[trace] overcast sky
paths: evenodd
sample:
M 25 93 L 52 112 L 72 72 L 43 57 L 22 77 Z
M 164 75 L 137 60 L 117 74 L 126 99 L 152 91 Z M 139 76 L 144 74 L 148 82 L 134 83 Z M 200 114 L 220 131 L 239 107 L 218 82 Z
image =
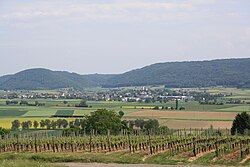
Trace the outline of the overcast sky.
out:
M 250 57 L 250 0 L 0 0 L 0 75 L 14 73 L 24 69 L 38 67 L 48 68 L 54 70 L 65 70 L 82 74 L 97 73 L 120 73 L 154 63 L 161 62 L 192 60 L 203 60 L 227 58 Z

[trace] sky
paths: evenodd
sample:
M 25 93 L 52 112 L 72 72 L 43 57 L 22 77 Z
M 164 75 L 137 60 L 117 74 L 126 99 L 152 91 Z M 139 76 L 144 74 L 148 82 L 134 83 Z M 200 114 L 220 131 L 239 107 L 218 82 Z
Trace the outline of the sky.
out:
M 81 74 L 102 73 L 121 73 L 155 63 L 177 61 L 209 60 L 213 59 L 236 58 L 250 58 L 250 0 L 0 0 L 0 75 L 11 74 L 29 68 L 46 68 L 54 70 L 76 72 Z

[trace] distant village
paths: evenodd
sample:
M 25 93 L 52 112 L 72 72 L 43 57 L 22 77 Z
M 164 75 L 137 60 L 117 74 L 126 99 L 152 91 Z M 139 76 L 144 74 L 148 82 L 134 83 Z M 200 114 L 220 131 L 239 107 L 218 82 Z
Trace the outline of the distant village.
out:
M 0 97 L 0 98 L 5 99 L 16 99 L 14 98 L 23 99 L 40 99 L 42 98 L 47 99 L 51 98 L 52 99 L 82 99 L 96 101 L 112 101 L 135 102 L 144 102 L 148 103 L 153 102 L 165 102 L 178 99 L 181 100 L 186 100 L 186 101 L 194 99 L 193 95 L 187 92 L 175 91 L 171 91 L 168 89 L 152 89 L 145 87 L 136 87 L 134 88 L 118 88 L 96 91 L 79 91 L 72 89 L 66 89 L 48 93 L 36 91 L 12 91 L 6 90 Z
M 165 88 L 155 88 L 147 87 L 141 86 L 143 87 L 116 88 L 109 89 L 83 90 L 79 91 L 72 88 L 56 90 L 57 91 L 23 91 L 5 90 L 0 94 L 0 98 L 5 99 L 17 99 L 15 98 L 22 99 L 83 99 L 89 101 L 112 101 L 131 102 L 152 103 L 156 102 L 165 103 L 169 101 L 179 100 L 188 101 L 198 101 L 202 104 L 221 104 L 223 103 L 214 102 L 216 98 L 231 96 L 231 94 L 210 94 L 206 92 L 206 89 L 196 89 L 198 90 L 190 89 L 191 90 L 185 89 L 178 89 L 174 90 Z M 226 103 L 243 103 L 240 101 L 229 101 Z

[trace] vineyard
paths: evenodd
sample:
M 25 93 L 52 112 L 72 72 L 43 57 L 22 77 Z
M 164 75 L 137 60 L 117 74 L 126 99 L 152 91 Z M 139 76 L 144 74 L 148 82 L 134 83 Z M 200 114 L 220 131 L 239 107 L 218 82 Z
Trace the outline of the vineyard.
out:
M 96 135 L 94 132 L 88 135 L 82 134 L 63 134 L 58 132 L 50 133 L 45 132 L 41 133 L 37 133 L 21 134 L 3 137 L 0 139 L 0 154 L 12 152 L 21 153 L 31 153 L 35 154 L 44 153 L 48 153 L 52 154 L 59 153 L 90 153 L 94 154 L 99 153 L 105 154 L 126 151 L 132 155 L 140 154 L 143 155 L 142 161 L 158 154 L 167 153 L 171 156 L 185 156 L 189 157 L 188 161 L 191 162 L 199 158 L 208 153 L 213 154 L 214 159 L 229 160 L 233 159 L 239 161 L 243 160 L 249 155 L 250 147 L 250 137 L 225 135 L 225 134 L 210 135 L 206 133 L 199 132 L 191 134 L 188 134 L 180 132 L 175 132 L 175 134 L 166 134 L 168 133 L 154 134 L 151 131 L 145 132 L 136 131 L 132 133 L 123 130 L 120 135 L 110 135 L 108 130 L 107 135 Z

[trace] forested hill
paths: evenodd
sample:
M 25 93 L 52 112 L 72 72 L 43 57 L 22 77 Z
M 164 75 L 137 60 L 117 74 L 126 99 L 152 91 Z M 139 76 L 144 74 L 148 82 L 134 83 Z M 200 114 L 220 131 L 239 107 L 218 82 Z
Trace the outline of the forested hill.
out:
M 41 68 L 25 70 L 15 74 L 0 77 L 0 89 L 15 89 L 24 90 L 47 89 L 54 89 L 72 87 L 76 89 L 80 89 L 88 87 L 111 87 L 134 86 L 159 85 L 166 85 L 166 87 L 198 87 L 217 86 L 246 87 L 250 88 L 250 58 L 246 58 L 244 59 L 230 59 L 206 61 L 176 62 L 159 63 L 144 67 L 143 68 L 130 71 L 123 74 L 111 75 L 98 74 L 84 75 L 62 71 L 53 71 L 46 69 L 41 69 Z
M 105 82 L 106 80 L 106 75 L 96 74 L 90 75 L 86 75 L 84 76 L 79 74 L 66 72 L 67 71 L 52 71 L 47 69 L 37 68 L 35 69 L 28 69 L 12 75 L 8 75 L 1 77 L 0 78 L 0 89 L 7 89 L 28 90 L 46 90 L 72 87 L 76 89 L 80 89 L 88 87 L 95 87 L 99 86 L 100 87 L 99 83 Z M 107 78 L 111 76 L 115 76 L 113 75 L 107 75 Z M 96 81 L 97 79 L 95 78 L 99 78 L 98 82 Z
M 200 87 L 215 86 L 219 85 L 237 87 L 250 87 L 250 58 L 243 59 L 227 59 L 207 61 L 201 61 L 179 62 L 171 62 L 154 64 L 143 68 L 130 71 L 120 75 L 118 75 L 110 79 L 104 86 L 107 87 L 137 86 L 148 85 L 166 85 L 166 87 Z

